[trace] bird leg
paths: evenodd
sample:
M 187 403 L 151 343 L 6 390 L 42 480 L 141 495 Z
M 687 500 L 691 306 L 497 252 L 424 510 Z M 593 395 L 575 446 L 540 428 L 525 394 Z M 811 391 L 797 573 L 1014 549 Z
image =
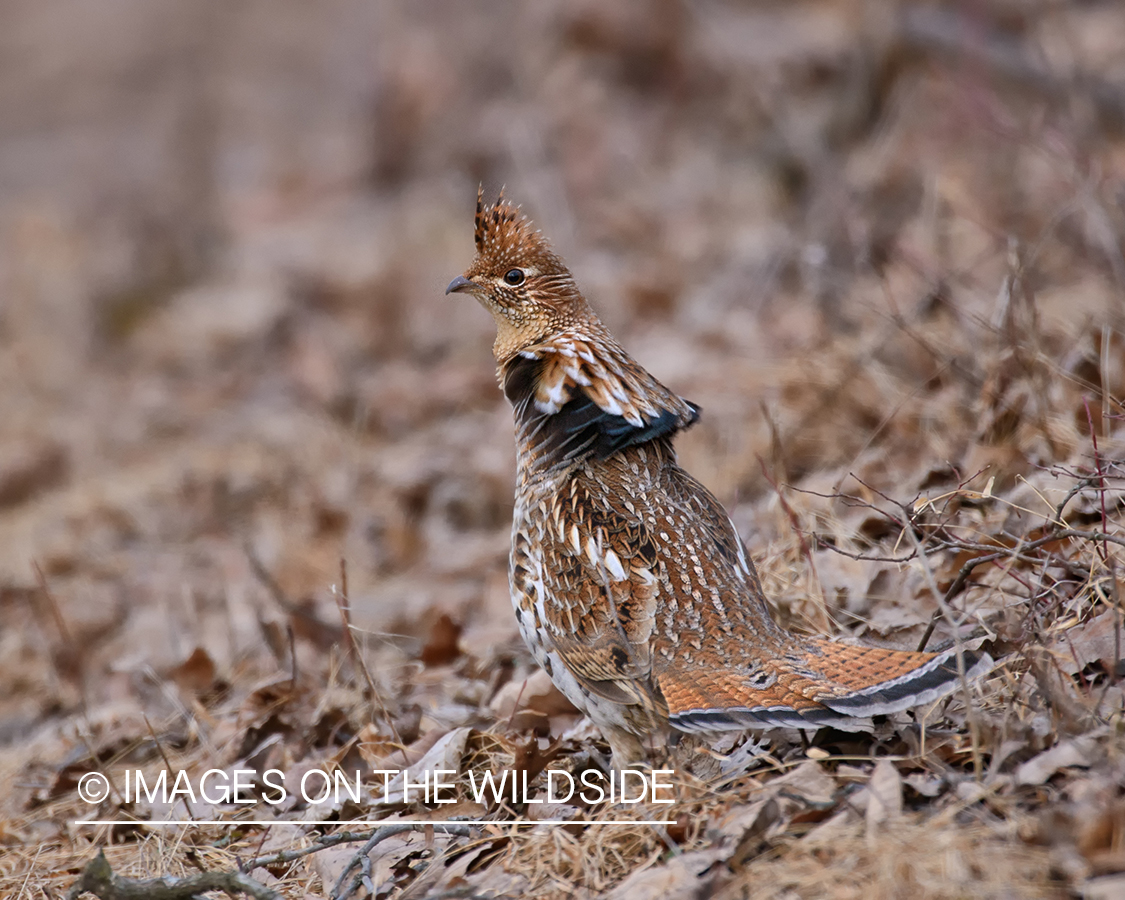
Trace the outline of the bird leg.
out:
M 634 734 L 622 728 L 600 726 L 610 745 L 613 767 L 619 772 L 627 768 L 636 768 L 640 766 L 648 767 L 648 757 L 641 740 Z

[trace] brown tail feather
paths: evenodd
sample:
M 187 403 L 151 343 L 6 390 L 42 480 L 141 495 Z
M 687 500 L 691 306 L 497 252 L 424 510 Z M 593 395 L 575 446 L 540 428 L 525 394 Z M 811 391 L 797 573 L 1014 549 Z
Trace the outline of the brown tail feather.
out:
M 896 712 L 935 701 L 955 690 L 960 681 L 955 647 L 939 653 L 915 653 L 811 639 L 800 647 L 809 651 L 797 664 L 792 656 L 772 662 L 753 679 L 731 670 L 716 672 L 665 673 L 659 681 L 668 705 L 671 725 L 685 731 L 735 730 L 757 726 L 812 728 L 828 725 L 845 728 L 859 724 L 856 719 Z M 965 678 L 976 679 L 990 670 L 994 662 L 985 652 L 963 651 Z

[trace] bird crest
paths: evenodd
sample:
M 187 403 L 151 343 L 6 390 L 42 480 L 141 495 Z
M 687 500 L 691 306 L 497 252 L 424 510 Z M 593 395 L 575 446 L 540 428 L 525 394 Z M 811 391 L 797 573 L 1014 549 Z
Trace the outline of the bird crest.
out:
M 475 242 L 478 255 L 487 268 L 499 269 L 508 265 L 533 265 L 542 272 L 566 271 L 563 262 L 554 252 L 539 230 L 534 229 L 529 219 L 521 212 L 520 208 L 505 199 L 501 190 L 495 202 L 490 205 L 485 205 L 482 186 L 478 188 L 475 219 Z

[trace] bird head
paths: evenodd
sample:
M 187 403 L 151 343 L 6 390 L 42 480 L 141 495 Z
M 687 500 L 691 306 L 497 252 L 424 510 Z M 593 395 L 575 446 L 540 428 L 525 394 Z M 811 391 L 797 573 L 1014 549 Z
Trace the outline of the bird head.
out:
M 492 314 L 497 326 L 494 354 L 500 363 L 507 362 L 521 350 L 554 334 L 588 315 L 588 309 L 568 269 L 543 236 L 519 210 L 500 195 L 492 206 L 484 205 L 482 191 L 478 189 L 475 223 L 476 256 L 469 268 L 449 284 L 445 293 L 470 293 Z

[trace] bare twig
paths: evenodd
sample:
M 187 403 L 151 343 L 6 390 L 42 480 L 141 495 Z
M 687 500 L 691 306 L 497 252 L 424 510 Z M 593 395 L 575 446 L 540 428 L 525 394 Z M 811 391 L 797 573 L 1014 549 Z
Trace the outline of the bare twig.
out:
M 287 613 L 294 613 L 297 605 L 287 596 L 278 583 L 259 558 L 250 543 L 246 542 L 243 547 L 244 553 L 250 566 L 252 574 L 264 585 L 279 607 Z
M 165 765 L 165 769 L 169 772 L 173 771 L 172 765 L 166 754 L 162 744 L 156 734 L 146 713 L 142 712 L 142 717 L 149 733 Z M 188 795 L 190 791 L 184 794 L 184 803 L 190 819 L 195 820 L 196 816 L 192 807 Z
M 829 549 L 838 554 L 854 560 L 899 564 L 913 560 L 917 558 L 917 553 L 913 550 L 904 556 L 883 556 L 868 554 L 846 550 L 813 533 L 813 538 L 819 547 Z M 941 552 L 939 548 L 931 552 Z
M 59 634 L 59 638 L 68 650 L 74 650 L 75 646 L 72 635 L 59 606 L 53 594 L 50 590 L 45 576 L 37 561 L 32 564 L 36 576 L 36 580 L 43 598 L 46 603 Z
M 83 711 L 88 708 L 86 679 L 83 672 L 85 659 L 83 649 L 75 641 L 57 600 L 50 588 L 46 578 L 38 562 L 33 561 L 32 565 L 43 602 L 50 614 L 51 619 L 57 632 L 60 649 L 49 653 L 53 669 L 60 679 L 77 687 Z M 32 601 L 32 613 L 39 613 Z
M 295 636 L 293 626 L 291 621 L 286 621 L 286 630 L 290 659 L 290 678 L 292 685 L 296 688 L 299 682 L 300 671 L 295 646 Z
M 1060 529 L 1045 536 L 1022 544 L 1022 551 L 1026 552 L 1054 542 L 1070 539 L 1109 543 L 1125 547 L 1125 537 L 1103 531 L 1087 531 L 1067 528 Z M 942 543 L 942 549 L 973 550 L 992 552 L 997 551 L 994 555 L 1002 556 L 1012 554 L 1015 548 L 1006 548 L 996 551 L 997 545 L 965 540 L 951 540 Z
M 1108 531 L 1108 518 L 1105 503 L 1105 492 L 1106 486 L 1097 439 L 1097 434 L 1089 404 L 1088 398 L 1083 397 L 1083 403 L 1089 428 L 1094 454 L 1095 469 L 1098 485 L 1098 494 L 1100 501 L 1100 508 L 1103 533 Z M 1108 564 L 1108 549 L 1104 540 L 1103 545 L 1099 550 L 1103 563 Z
M 1114 664 L 1095 708 L 1095 715 L 1100 709 L 1110 685 L 1114 682 L 1121 659 L 1121 612 L 1118 602 L 1118 591 L 1116 574 L 1115 555 L 1109 553 L 1108 542 L 1104 539 L 1100 548 L 1103 562 L 1108 566 L 1111 589 L 1114 623 Z M 1105 501 L 1106 481 L 1092 416 L 1088 400 L 1084 396 L 1083 401 L 1087 417 L 1093 447 L 1103 534 L 1108 531 L 1108 518 Z M 1103 347 L 1107 340 L 1107 336 L 1103 334 Z M 1104 423 L 1104 403 L 1103 399 L 1103 425 Z
M 975 777 L 979 782 L 984 774 L 981 753 L 979 726 L 966 675 L 965 652 L 958 625 L 953 614 L 952 608 L 938 589 L 934 575 L 928 559 L 922 550 L 917 536 L 912 526 L 906 529 L 906 533 L 919 555 L 925 578 L 942 614 L 949 624 L 953 636 L 957 671 L 969 726 L 971 747 Z M 909 511 L 903 506 L 903 512 L 909 519 Z
M 345 900 L 359 887 L 362 876 L 363 861 L 377 844 L 395 835 L 408 831 L 415 830 L 422 826 L 412 824 L 390 824 L 376 830 L 361 849 L 352 858 L 339 877 L 330 896 L 335 900 Z M 470 837 L 472 833 L 470 826 L 452 824 L 437 823 L 426 826 L 442 833 L 465 837 Z M 344 883 L 347 878 L 356 868 L 362 871 L 345 890 Z
M 355 641 L 350 615 L 350 600 L 348 590 L 346 558 L 340 557 L 340 591 L 333 590 L 333 596 L 341 617 L 344 645 L 355 670 L 363 674 L 372 702 L 378 706 L 378 711 L 394 732 L 394 726 L 388 710 L 376 688 L 372 675 Z M 395 738 L 399 740 L 396 733 Z
M 313 846 L 290 850 L 280 851 L 270 855 L 253 858 L 239 865 L 242 872 L 250 872 L 255 868 L 272 866 L 292 861 L 341 844 L 358 842 L 368 840 L 376 832 L 376 828 L 362 832 L 340 832 L 330 835 L 321 835 L 317 837 Z
M 1051 528 L 1057 529 L 1065 527 L 1065 522 L 1062 517 L 1064 510 L 1071 500 L 1093 484 L 1103 479 L 1100 474 L 1096 473 L 1079 478 L 1063 498 L 1061 502 L 1055 507 L 1050 524 Z
M 193 876 L 144 879 L 129 879 L 114 874 L 103 852 L 99 850 L 98 854 L 88 862 L 81 875 L 68 892 L 66 900 L 76 900 L 84 893 L 91 893 L 104 900 L 190 900 L 208 891 L 222 891 L 231 896 L 242 894 L 261 900 L 280 900 L 279 894 L 240 872 L 203 872 Z
M 796 515 L 794 511 L 788 503 L 775 480 L 770 475 L 763 459 L 758 455 L 758 460 L 763 476 L 774 490 L 779 502 L 789 521 L 792 529 L 797 537 L 802 554 L 809 566 L 817 588 L 817 607 L 821 620 L 818 624 L 819 628 L 826 633 L 831 630 L 831 619 L 828 612 L 826 599 L 821 582 L 812 553 Z
M 1107 541 L 1125 546 L 1125 539 L 1101 532 L 1088 532 L 1071 529 L 1060 529 L 1047 536 L 1023 544 L 1014 548 L 1006 548 L 999 551 L 985 553 L 966 562 L 960 569 L 939 603 L 939 609 L 934 615 L 918 646 L 919 651 L 924 650 L 932 634 L 937 621 L 943 616 L 941 606 L 946 605 L 964 588 L 970 575 L 978 566 L 1011 557 L 1031 561 L 1025 554 L 1051 543 L 1067 539 L 1074 539 L 1094 541 Z M 991 550 L 990 546 L 974 542 L 955 541 L 944 545 L 942 549 L 971 550 Z
M 341 639 L 336 628 L 320 620 L 311 608 L 290 599 L 273 576 L 258 557 L 249 542 L 244 542 L 243 549 L 253 575 L 267 590 L 277 605 L 289 618 L 296 627 L 300 636 L 312 641 L 319 649 L 326 650 Z

